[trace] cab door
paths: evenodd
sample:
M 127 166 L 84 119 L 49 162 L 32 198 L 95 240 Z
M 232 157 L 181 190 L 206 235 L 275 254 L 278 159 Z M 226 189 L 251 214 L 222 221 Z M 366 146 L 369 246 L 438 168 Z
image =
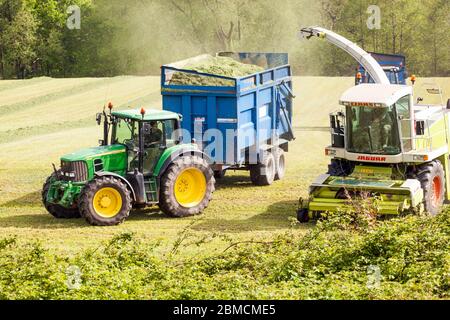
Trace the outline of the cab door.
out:
M 152 174 L 157 163 L 160 158 L 166 149 L 174 145 L 173 134 L 175 124 L 175 120 L 165 120 L 161 121 L 155 121 L 147 122 L 143 123 L 144 154 L 143 157 L 143 172 L 144 176 Z
M 411 105 L 413 104 L 411 102 L 412 98 L 410 94 L 401 98 L 397 101 L 395 105 L 399 124 L 399 129 L 400 137 L 402 144 L 402 148 L 403 152 L 410 152 L 413 148 L 413 127 L 412 125 L 413 121 Z

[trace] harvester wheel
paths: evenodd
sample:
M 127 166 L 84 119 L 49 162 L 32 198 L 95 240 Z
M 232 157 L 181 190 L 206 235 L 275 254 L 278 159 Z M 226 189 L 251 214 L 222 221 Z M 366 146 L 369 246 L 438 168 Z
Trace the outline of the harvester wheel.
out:
M 161 178 L 161 183 L 160 200 L 159 205 L 160 209 L 166 214 L 173 217 L 185 217 L 200 214 L 208 205 L 215 190 L 215 181 L 214 174 L 206 160 L 196 156 L 186 156 L 175 159 Z
M 283 149 L 279 148 L 275 148 L 274 156 L 275 160 L 275 168 L 276 168 L 275 172 L 275 176 L 274 180 L 282 180 L 285 174 L 285 154 Z
M 53 174 L 49 176 L 43 186 L 42 193 L 42 200 L 45 207 L 50 214 L 56 218 L 61 219 L 68 219 L 81 218 L 80 213 L 77 207 L 71 208 L 67 208 L 59 205 L 53 204 L 47 202 L 47 194 L 51 185 L 52 181 L 56 178 L 57 173 L 53 173 Z
M 309 212 L 307 208 L 302 208 L 297 211 L 297 218 L 300 223 L 305 223 L 309 222 Z
M 336 159 L 332 159 L 330 164 L 328 166 L 328 173 L 332 176 L 347 176 L 351 174 L 353 170 L 353 169 L 352 165 L 348 162 L 344 160 Z
M 436 160 L 429 163 L 422 165 L 419 170 L 418 177 L 424 192 L 424 202 L 425 210 L 434 216 L 439 213 L 444 202 L 445 186 L 445 176 L 443 167 L 440 161 Z
M 253 184 L 259 186 L 265 186 L 270 185 L 273 183 L 275 176 L 275 160 L 272 152 L 266 152 L 264 156 L 263 162 L 260 164 L 250 166 L 250 177 Z
M 105 176 L 105 177 L 96 178 L 88 183 L 81 192 L 79 206 L 81 214 L 89 224 L 97 226 L 108 226 L 117 225 L 123 222 L 129 215 L 132 206 L 132 202 L 130 192 L 125 184 L 117 178 Z

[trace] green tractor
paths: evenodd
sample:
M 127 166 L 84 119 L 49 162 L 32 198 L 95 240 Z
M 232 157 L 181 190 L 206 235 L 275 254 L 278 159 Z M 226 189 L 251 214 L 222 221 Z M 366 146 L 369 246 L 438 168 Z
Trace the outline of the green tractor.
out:
M 184 217 L 199 214 L 208 206 L 215 188 L 214 174 L 210 167 L 208 157 L 193 143 L 182 143 L 182 138 L 179 134 L 180 116 L 172 112 L 157 110 L 135 110 L 113 111 L 110 103 L 108 112 L 98 113 L 96 119 L 99 126 L 103 122 L 104 137 L 100 142 L 100 146 L 81 150 L 62 157 L 60 170 L 53 165 L 54 171 L 45 182 L 42 192 L 43 203 L 50 214 L 57 218 L 85 218 L 89 224 L 99 226 L 108 226 L 120 224 L 128 217 L 132 208 L 143 208 L 156 205 L 167 215 L 175 217 Z

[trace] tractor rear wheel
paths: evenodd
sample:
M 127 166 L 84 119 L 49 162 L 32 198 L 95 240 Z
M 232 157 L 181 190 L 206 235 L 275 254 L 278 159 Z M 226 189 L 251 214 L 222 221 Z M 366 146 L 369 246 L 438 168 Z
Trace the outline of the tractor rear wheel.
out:
M 87 183 L 80 195 L 79 207 L 81 215 L 84 217 L 89 224 L 97 226 L 108 226 L 117 225 L 123 222 L 129 215 L 132 206 L 132 202 L 130 192 L 125 184 L 116 177 L 103 177 L 97 178 Z
M 275 159 L 272 152 L 267 152 L 264 154 L 264 158 L 260 164 L 250 166 L 250 177 L 253 184 L 259 186 L 265 186 L 270 185 L 273 183 L 275 176 Z
M 423 165 L 422 165 L 419 170 L 417 177 L 421 184 L 424 194 L 424 201 L 425 211 L 429 212 L 433 216 L 437 215 L 440 211 L 444 202 L 445 186 L 445 175 L 443 167 L 440 161 L 435 160 L 431 162 Z
M 282 180 L 285 174 L 285 155 L 284 150 L 278 147 L 279 148 L 275 148 L 274 156 L 275 160 L 275 176 L 274 180 Z
M 52 204 L 47 202 L 47 195 L 50 187 L 52 183 L 57 177 L 57 173 L 53 173 L 53 174 L 49 176 L 43 186 L 42 193 L 41 192 L 42 197 L 42 201 L 45 207 L 50 214 L 56 218 L 61 219 L 72 219 L 81 217 L 79 210 L 75 203 L 75 208 L 67 208 L 56 204 Z
M 162 177 L 161 182 L 161 186 L 159 206 L 162 211 L 166 214 L 173 217 L 185 217 L 200 214 L 208 205 L 215 190 L 215 180 L 213 172 L 205 159 L 197 156 L 185 156 L 174 160 Z

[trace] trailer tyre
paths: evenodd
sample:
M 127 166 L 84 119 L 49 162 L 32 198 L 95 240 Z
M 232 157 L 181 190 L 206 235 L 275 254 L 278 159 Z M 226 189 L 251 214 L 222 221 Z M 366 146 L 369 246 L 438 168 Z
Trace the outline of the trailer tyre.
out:
M 169 167 L 162 177 L 161 182 L 161 186 L 159 206 L 162 211 L 166 214 L 173 217 L 186 217 L 196 215 L 202 213 L 209 203 L 215 190 L 215 180 L 213 172 L 205 159 L 197 156 L 187 156 L 177 158 Z
M 433 216 L 437 215 L 440 211 L 444 202 L 445 186 L 445 175 L 443 167 L 440 161 L 436 160 L 422 166 L 417 176 L 421 184 L 424 194 L 424 201 L 425 211 L 429 212 Z
M 253 184 L 259 186 L 264 186 L 271 185 L 275 178 L 275 160 L 272 152 L 265 152 L 263 162 L 259 164 L 250 166 L 250 177 Z
M 121 181 L 114 177 L 104 176 L 88 182 L 82 191 L 80 197 L 79 206 L 81 214 L 89 224 L 96 226 L 111 226 L 120 224 L 128 217 L 132 206 L 131 194 L 126 185 Z
M 73 219 L 81 217 L 78 207 L 72 208 L 66 208 L 60 205 L 52 204 L 47 202 L 47 195 L 50 188 L 51 184 L 56 178 L 57 173 L 53 173 L 53 174 L 49 176 L 43 186 L 42 193 L 41 192 L 42 200 L 44 206 L 49 213 L 56 218 L 61 219 Z
M 275 168 L 276 168 L 274 181 L 275 180 L 281 180 L 284 178 L 286 166 L 284 150 L 280 148 L 276 148 L 274 153 L 275 161 Z

